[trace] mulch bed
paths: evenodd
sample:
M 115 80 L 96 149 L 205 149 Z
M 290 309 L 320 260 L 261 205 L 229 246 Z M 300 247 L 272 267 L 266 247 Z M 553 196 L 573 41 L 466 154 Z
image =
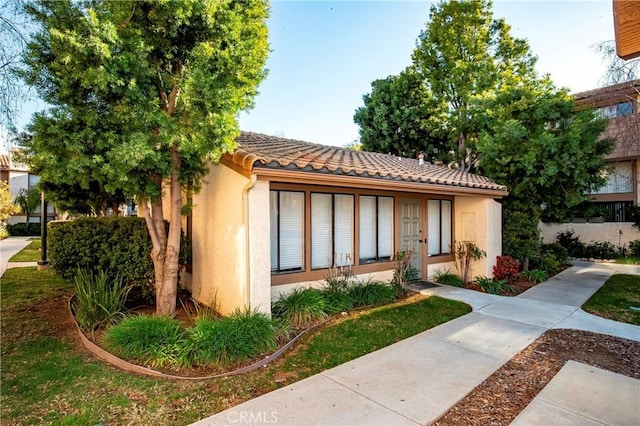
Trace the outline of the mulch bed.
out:
M 434 425 L 509 425 L 570 359 L 633 378 L 640 379 L 640 342 L 584 331 L 559 329 L 548 331 L 510 360 L 436 421 Z

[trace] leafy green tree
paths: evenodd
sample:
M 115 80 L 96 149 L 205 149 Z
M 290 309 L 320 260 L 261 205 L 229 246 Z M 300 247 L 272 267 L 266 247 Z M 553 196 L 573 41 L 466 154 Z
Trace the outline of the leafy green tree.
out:
M 437 109 L 429 112 L 434 115 L 444 115 L 450 147 L 460 170 L 471 171 L 479 157 L 475 146 L 484 122 L 482 109 L 477 107 L 475 100 L 488 95 L 506 86 L 511 86 L 535 76 L 534 64 L 536 59 L 531 53 L 527 41 L 510 36 L 510 28 L 503 19 L 494 19 L 491 9 L 493 2 L 486 0 L 452 1 L 437 3 L 431 7 L 430 16 L 425 30 L 420 33 L 413 55 L 414 65 L 422 77 L 436 102 Z
M 227 0 L 98 1 L 82 2 L 41 0 L 31 5 L 28 11 L 41 29 L 28 45 L 25 79 L 52 108 L 35 115 L 30 128 L 33 138 L 27 145 L 32 164 L 40 171 L 43 182 L 78 184 L 85 190 L 95 181 L 112 195 L 121 190 L 127 197 L 135 197 L 144 214 L 153 245 L 151 256 L 154 264 L 157 314 L 166 316 L 175 312 L 184 190 L 198 190 L 209 161 L 218 161 L 221 155 L 234 149 L 238 132 L 237 112 L 250 107 L 258 85 L 265 75 L 264 66 L 268 52 L 266 20 L 269 6 L 262 0 L 231 1 Z M 163 211 L 163 188 L 169 201 L 169 212 Z M 169 231 L 165 231 L 164 216 L 170 220 Z
M 14 204 L 12 197 L 9 191 L 9 187 L 7 183 L 3 181 L 0 181 L 0 226 L 11 216 L 20 212 L 20 206 Z
M 431 160 L 437 155 L 441 156 L 447 151 L 446 142 L 446 129 L 442 114 L 430 112 L 440 110 L 423 80 L 411 67 L 397 75 L 391 75 L 384 79 L 373 81 L 371 93 L 363 96 L 364 105 L 356 110 L 353 121 L 360 126 L 360 141 L 364 150 L 387 153 L 413 158 L 420 152 L 424 153 L 426 158 Z
M 18 193 L 14 199 L 14 204 L 19 207 L 21 212 L 26 215 L 26 220 L 27 230 L 30 220 L 31 216 L 38 207 L 40 203 L 40 192 L 35 189 L 28 189 L 22 188 Z
M 556 89 L 548 77 L 524 82 L 517 87 L 511 87 L 498 91 L 494 97 L 483 100 L 479 105 L 487 111 L 488 119 L 479 140 L 477 148 L 481 156 L 481 172 L 509 189 L 509 195 L 504 199 L 505 235 L 505 253 L 518 258 L 525 263 L 529 257 L 536 254 L 539 246 L 537 223 L 541 217 L 548 220 L 563 218 L 571 208 L 586 200 L 589 188 L 601 186 L 604 182 L 600 172 L 604 166 L 604 155 L 611 151 L 613 144 L 611 140 L 599 138 L 608 121 L 597 117 L 593 110 L 575 110 L 575 103 L 565 90 Z

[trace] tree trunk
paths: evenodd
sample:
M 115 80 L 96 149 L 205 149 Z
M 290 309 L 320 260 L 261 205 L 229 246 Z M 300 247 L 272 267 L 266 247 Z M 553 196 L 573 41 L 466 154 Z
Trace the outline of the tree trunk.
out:
M 163 274 L 162 281 L 156 284 L 156 305 L 156 313 L 159 315 L 170 315 L 175 312 L 177 295 L 177 288 L 179 269 L 179 257 L 181 238 L 182 198 L 181 186 L 179 180 L 180 166 L 181 168 L 179 152 L 177 147 L 174 143 L 170 149 L 173 169 L 171 174 L 170 189 L 170 222 L 163 268 Z
M 167 316 L 175 313 L 177 296 L 177 289 L 179 269 L 179 258 L 181 239 L 181 221 L 182 199 L 181 186 L 179 181 L 180 165 L 180 159 L 178 149 L 174 144 L 171 148 L 172 168 L 169 185 L 170 203 L 169 217 L 170 221 L 168 235 L 165 230 L 163 215 L 162 199 L 156 200 L 152 206 L 150 215 L 148 205 L 143 204 L 143 209 L 148 230 L 151 236 L 153 246 L 151 255 L 154 266 L 156 297 L 156 315 L 161 316 Z M 158 177 L 158 184 L 161 185 L 161 179 Z

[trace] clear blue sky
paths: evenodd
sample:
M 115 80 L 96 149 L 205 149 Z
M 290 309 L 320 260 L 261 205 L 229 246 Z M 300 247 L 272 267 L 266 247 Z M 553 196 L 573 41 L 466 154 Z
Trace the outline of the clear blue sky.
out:
M 269 74 L 260 87 L 254 110 L 240 115 L 240 127 L 245 130 L 277 135 L 331 145 L 342 146 L 358 138 L 358 128 L 352 120 L 355 109 L 362 105 L 362 96 L 369 91 L 373 80 L 396 74 L 409 65 L 417 36 L 427 22 L 431 2 L 374 2 L 352 1 L 330 2 L 273 0 L 269 22 L 271 53 L 267 63 Z M 515 36 L 528 39 L 534 54 L 538 56 L 538 72 L 550 74 L 556 84 L 575 92 L 596 88 L 605 69 L 592 46 L 597 42 L 614 39 L 611 0 L 577 1 L 536 1 L 496 0 L 493 7 L 495 16 L 505 18 Z M 19 122 L 24 127 L 36 105 L 28 104 Z
M 396 74 L 409 65 L 417 36 L 427 23 L 431 2 L 327 2 L 273 1 L 269 23 L 271 52 L 267 65 L 270 74 L 261 85 L 254 109 L 240 116 L 241 129 L 331 145 L 341 146 L 358 138 L 358 128 L 352 120 L 355 109 L 362 105 L 362 95 L 369 92 L 373 80 Z M 614 38 L 611 0 L 585 1 L 516 1 L 496 0 L 493 8 L 495 17 L 504 17 L 515 36 L 528 39 L 534 54 L 538 56 L 538 72 L 550 74 L 556 85 L 569 88 L 573 92 L 596 88 L 605 69 L 593 48 L 594 43 Z

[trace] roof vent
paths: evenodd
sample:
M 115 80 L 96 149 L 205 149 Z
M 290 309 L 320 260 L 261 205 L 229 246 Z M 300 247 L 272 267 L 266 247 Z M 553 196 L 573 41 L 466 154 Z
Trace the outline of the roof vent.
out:
M 423 153 L 419 153 L 418 156 L 419 165 L 421 166 L 424 165 L 425 161 L 424 163 L 424 155 Z

